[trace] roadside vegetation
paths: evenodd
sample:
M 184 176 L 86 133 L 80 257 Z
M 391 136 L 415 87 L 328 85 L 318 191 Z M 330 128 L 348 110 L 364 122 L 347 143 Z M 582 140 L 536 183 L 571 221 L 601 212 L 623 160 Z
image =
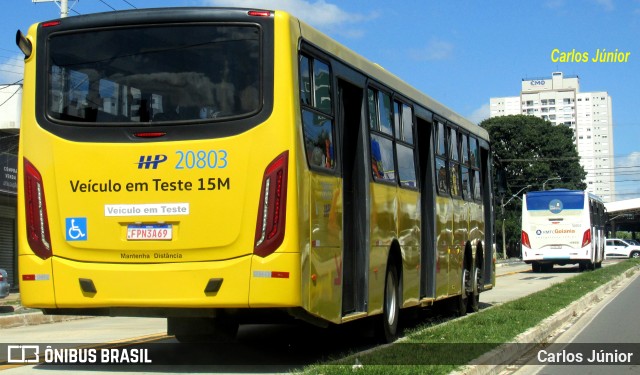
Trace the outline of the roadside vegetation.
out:
M 432 323 L 418 327 L 410 332 L 406 332 L 406 336 L 402 341 L 363 353 L 347 355 L 333 362 L 314 365 L 304 369 L 303 374 L 395 374 L 447 374 L 504 343 L 511 342 L 520 334 L 537 325 L 542 321 L 570 304 L 622 274 L 632 274 L 632 268 L 640 266 L 640 260 L 628 260 L 594 271 L 581 273 L 563 282 L 523 298 L 492 307 L 464 318 L 451 320 L 444 323 Z

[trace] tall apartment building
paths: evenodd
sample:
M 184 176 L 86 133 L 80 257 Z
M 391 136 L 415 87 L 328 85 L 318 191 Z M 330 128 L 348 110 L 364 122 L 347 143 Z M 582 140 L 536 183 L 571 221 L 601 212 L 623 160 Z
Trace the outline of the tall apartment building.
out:
M 562 72 L 554 72 L 550 78 L 523 79 L 520 97 L 503 97 L 490 99 L 490 117 L 494 117 L 519 114 L 536 116 L 549 121 L 555 125 L 562 125 L 571 127 L 574 131 L 577 150 L 580 157 L 580 163 L 587 173 L 586 179 L 587 190 L 601 197 L 605 202 L 615 201 L 613 132 L 612 109 L 611 98 L 606 91 L 584 93 L 580 92 L 579 77 L 575 76 L 564 76 Z

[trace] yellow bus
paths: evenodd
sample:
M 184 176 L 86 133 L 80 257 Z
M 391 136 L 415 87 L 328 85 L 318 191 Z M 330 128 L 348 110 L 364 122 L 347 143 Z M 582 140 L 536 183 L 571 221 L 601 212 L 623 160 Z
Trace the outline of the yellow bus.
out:
M 491 162 L 488 133 L 384 70 L 283 11 L 218 8 L 166 8 L 125 11 L 70 17 L 34 24 L 25 35 L 18 31 L 16 41 L 26 58 L 19 156 L 20 171 L 18 217 L 20 291 L 23 304 L 53 314 L 167 317 L 169 333 L 182 342 L 234 336 L 240 323 L 300 319 L 323 327 L 370 317 L 386 342 L 397 338 L 400 310 L 430 306 L 441 300 L 451 301 L 461 313 L 478 310 L 479 293 L 495 286 Z

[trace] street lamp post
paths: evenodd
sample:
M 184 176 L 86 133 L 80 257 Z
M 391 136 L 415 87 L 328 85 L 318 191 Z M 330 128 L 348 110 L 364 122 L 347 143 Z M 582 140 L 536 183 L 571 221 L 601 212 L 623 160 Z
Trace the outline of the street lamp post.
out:
M 531 187 L 531 185 L 527 185 L 509 198 L 505 204 L 504 199 L 504 195 L 501 199 L 501 211 L 503 219 L 502 228 L 502 233 L 503 249 L 502 247 L 503 254 L 503 258 L 506 259 L 506 245 L 505 226 L 505 222 L 504 207 L 514 198 L 519 198 L 518 195 L 522 191 Z
M 544 192 L 546 184 L 546 183 L 550 181 L 556 180 L 560 180 L 563 178 L 559 177 L 553 177 L 555 178 L 551 178 L 544 181 L 542 185 L 542 189 Z

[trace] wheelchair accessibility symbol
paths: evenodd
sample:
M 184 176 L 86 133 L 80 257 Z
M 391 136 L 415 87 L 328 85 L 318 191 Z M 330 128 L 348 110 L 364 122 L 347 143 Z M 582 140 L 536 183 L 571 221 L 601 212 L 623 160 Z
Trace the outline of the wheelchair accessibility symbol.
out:
M 87 218 L 65 218 L 66 226 L 66 241 L 87 241 Z

